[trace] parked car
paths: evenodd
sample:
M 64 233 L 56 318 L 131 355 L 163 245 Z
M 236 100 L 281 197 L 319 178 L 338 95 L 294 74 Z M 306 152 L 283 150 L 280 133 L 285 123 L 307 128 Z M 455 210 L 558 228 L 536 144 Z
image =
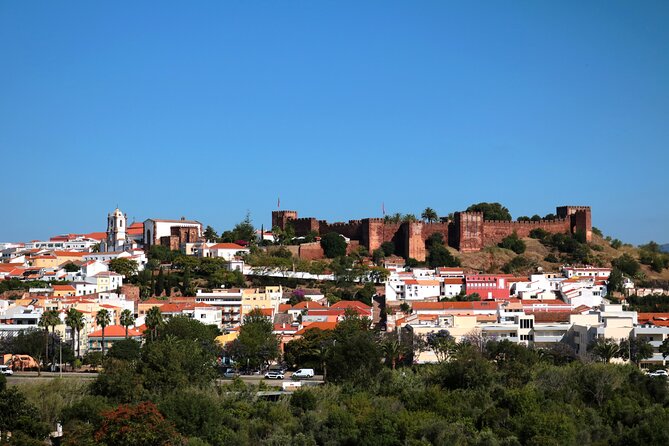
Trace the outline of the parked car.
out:
M 236 370 L 235 370 L 232 368 L 227 368 L 223 373 L 223 377 L 226 378 L 234 378 L 240 375 L 239 374 Z
M 292 375 L 292 379 L 304 379 L 313 378 L 315 374 L 314 369 L 306 368 L 304 369 L 300 369 L 293 373 Z
M 9 366 L 4 365 L 0 365 L 0 374 L 5 375 L 13 375 L 13 370 L 8 367 Z
M 284 379 L 284 374 L 282 371 L 278 370 L 271 370 L 265 374 L 265 378 L 268 379 Z
M 666 370 L 662 369 L 649 373 L 648 375 L 652 377 L 669 377 L 669 372 Z

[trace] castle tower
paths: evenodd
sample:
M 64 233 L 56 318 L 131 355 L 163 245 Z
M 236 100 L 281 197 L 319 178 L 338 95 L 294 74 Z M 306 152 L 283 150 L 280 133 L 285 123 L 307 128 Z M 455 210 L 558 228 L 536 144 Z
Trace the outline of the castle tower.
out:
M 278 227 L 284 231 L 286 224 L 289 220 L 295 220 L 298 218 L 298 214 L 296 211 L 282 210 L 272 211 L 272 228 Z
M 127 217 L 117 207 L 112 213 L 108 214 L 107 238 L 106 249 L 108 251 L 114 251 L 123 250 L 125 247 L 127 239 L 126 235 Z

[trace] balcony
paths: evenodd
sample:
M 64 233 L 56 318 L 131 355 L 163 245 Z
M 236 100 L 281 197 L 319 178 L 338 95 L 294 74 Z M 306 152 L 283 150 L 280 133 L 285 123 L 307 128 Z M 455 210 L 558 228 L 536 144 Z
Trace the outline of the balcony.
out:
M 537 343 L 556 343 L 560 342 L 563 338 L 563 335 L 539 335 L 535 334 L 534 337 L 534 342 Z

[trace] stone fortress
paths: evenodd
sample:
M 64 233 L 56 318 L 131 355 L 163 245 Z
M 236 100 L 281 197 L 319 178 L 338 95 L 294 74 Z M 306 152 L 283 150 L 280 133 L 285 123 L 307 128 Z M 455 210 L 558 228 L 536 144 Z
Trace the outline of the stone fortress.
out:
M 519 237 L 528 237 L 531 230 L 539 228 L 551 233 L 569 233 L 584 232 L 587 242 L 592 240 L 591 210 L 589 206 L 562 206 L 556 208 L 556 219 L 537 221 L 484 221 L 482 212 L 456 212 L 451 220 L 434 223 L 428 223 L 419 221 L 394 223 L 388 222 L 381 218 L 369 218 L 332 223 L 314 218 L 299 218 L 296 211 L 282 210 L 272 211 L 272 227 L 284 228 L 290 224 L 294 229 L 296 236 L 304 236 L 313 231 L 321 236 L 331 232 L 336 232 L 350 239 L 354 243 L 365 247 L 371 252 L 380 247 L 382 243 L 390 241 L 395 244 L 396 252 L 407 258 L 414 258 L 423 262 L 426 257 L 425 241 L 434 233 L 441 233 L 450 246 L 462 252 L 476 252 L 487 246 L 496 244 L 515 231 Z

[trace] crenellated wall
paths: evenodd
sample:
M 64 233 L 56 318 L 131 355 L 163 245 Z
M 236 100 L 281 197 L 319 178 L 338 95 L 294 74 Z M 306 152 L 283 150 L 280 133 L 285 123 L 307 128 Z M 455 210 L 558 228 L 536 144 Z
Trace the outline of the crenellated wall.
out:
M 543 221 L 484 221 L 483 226 L 483 231 L 482 246 L 487 246 L 499 243 L 506 237 L 516 232 L 519 237 L 529 237 L 530 232 L 535 229 L 542 229 L 551 233 L 570 233 L 570 219 L 563 219 Z
M 425 241 L 432 235 L 438 233 L 442 234 L 446 243 L 463 252 L 476 252 L 487 246 L 496 244 L 515 231 L 521 237 L 528 237 L 532 230 L 539 228 L 551 233 L 574 233 L 581 230 L 589 242 L 592 236 L 591 209 L 587 206 L 562 206 L 556 208 L 558 218 L 554 220 L 530 221 L 485 221 L 482 212 L 455 212 L 453 221 L 438 223 L 410 222 L 400 223 L 389 223 L 377 217 L 338 223 L 331 223 L 313 218 L 297 218 L 297 211 L 272 211 L 272 224 L 283 228 L 289 222 L 294 226 L 296 235 L 303 236 L 314 230 L 321 236 L 331 232 L 337 232 L 367 248 L 371 252 L 379 248 L 385 242 L 392 241 L 396 248 L 396 253 L 424 262 L 426 255 Z M 315 247 L 305 247 L 304 256 L 312 259 L 319 254 Z
M 363 235 L 362 224 L 362 220 L 351 220 L 348 222 L 344 222 L 328 223 L 327 221 L 321 220 L 319 222 L 319 234 L 324 235 L 330 232 L 336 232 L 352 240 L 361 240 Z

